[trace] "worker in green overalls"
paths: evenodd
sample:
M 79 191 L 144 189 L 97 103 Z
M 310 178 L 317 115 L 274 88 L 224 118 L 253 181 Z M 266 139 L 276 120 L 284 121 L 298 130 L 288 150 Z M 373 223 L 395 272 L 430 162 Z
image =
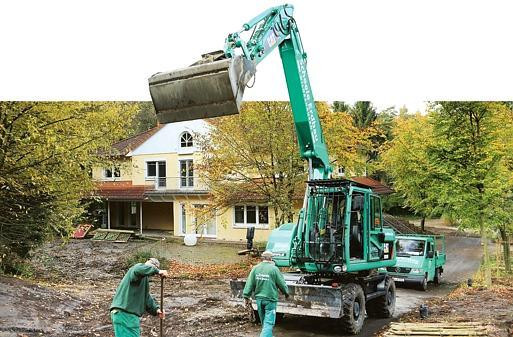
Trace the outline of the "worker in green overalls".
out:
M 265 251 L 262 255 L 262 262 L 253 268 L 250 273 L 243 291 L 243 295 L 247 304 L 250 303 L 251 294 L 254 292 L 259 316 L 262 323 L 262 329 L 260 337 L 272 337 L 272 331 L 274 327 L 276 318 L 276 309 L 278 298 L 278 288 L 288 299 L 288 289 L 283 276 L 272 260 L 273 253 L 269 251 Z
M 151 258 L 145 263 L 137 263 L 129 269 L 123 278 L 117 289 L 110 308 L 115 337 L 140 337 L 140 318 L 145 311 L 155 316 L 157 315 L 162 319 L 166 316 L 164 311 L 149 294 L 149 282 L 148 278 L 153 275 L 158 275 L 161 277 L 168 277 L 167 271 L 159 269 L 160 265 L 159 261 L 155 258 Z

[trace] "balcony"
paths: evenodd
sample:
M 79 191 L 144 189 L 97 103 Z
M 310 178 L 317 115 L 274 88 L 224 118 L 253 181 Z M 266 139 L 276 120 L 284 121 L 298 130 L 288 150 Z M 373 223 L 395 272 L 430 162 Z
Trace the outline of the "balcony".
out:
M 208 189 L 206 185 L 203 180 L 198 177 L 158 177 L 151 181 L 147 181 L 145 190 L 146 192 L 167 193 L 194 193 L 207 193 Z

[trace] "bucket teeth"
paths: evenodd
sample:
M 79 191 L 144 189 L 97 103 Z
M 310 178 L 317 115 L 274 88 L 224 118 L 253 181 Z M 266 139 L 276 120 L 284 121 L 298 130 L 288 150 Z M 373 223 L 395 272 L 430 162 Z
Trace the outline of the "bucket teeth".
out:
M 204 54 L 202 60 L 189 67 L 164 73 L 158 73 L 149 78 L 149 85 L 151 97 L 160 122 L 166 123 L 238 114 L 245 86 L 255 74 L 255 68 L 254 63 L 247 60 L 240 56 L 233 58 L 223 59 L 224 55 L 219 52 Z

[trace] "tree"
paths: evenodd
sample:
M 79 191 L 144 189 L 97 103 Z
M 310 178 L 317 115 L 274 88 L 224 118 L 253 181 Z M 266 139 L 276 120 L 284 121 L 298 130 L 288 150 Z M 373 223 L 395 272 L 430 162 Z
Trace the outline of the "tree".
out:
M 374 165 L 377 162 L 380 149 L 383 144 L 392 137 L 392 130 L 397 113 L 392 106 L 378 113 L 372 103 L 368 101 L 357 101 L 352 106 L 340 101 L 335 101 L 332 106 L 334 112 L 348 113 L 352 120 L 352 123 L 358 134 L 359 144 L 358 152 L 361 157 L 360 162 L 364 163 L 353 174 L 358 175 L 362 174 L 366 176 L 374 172 L 374 177 L 380 180 L 384 180 L 384 172 L 377 172 L 378 167 Z
M 209 120 L 210 128 L 208 135 L 196 135 L 203 156 L 197 170 L 211 191 L 212 208 L 222 210 L 243 200 L 257 200 L 267 203 L 274 208 L 276 222 L 292 221 L 294 200 L 296 191 L 301 190 L 306 178 L 305 162 L 300 158 L 290 105 L 286 102 L 247 102 L 242 105 L 240 114 Z
M 354 175 L 358 175 L 365 171 L 366 165 L 366 161 L 362 154 L 362 149 L 368 149 L 371 145 L 366 130 L 360 129 L 353 124 L 353 118 L 348 111 L 341 108 L 343 105 L 349 107 L 342 102 L 335 102 L 331 110 L 325 102 L 319 102 L 317 105 L 323 131 L 331 159 L 334 160 L 339 167 L 343 167 L 345 172 Z
M 132 126 L 132 130 L 131 134 L 136 135 L 143 132 L 148 130 L 156 126 L 158 122 L 155 110 L 152 102 L 137 102 L 138 107 L 138 111 L 133 119 Z
M 489 268 L 488 245 L 489 231 L 505 221 L 503 212 L 498 212 L 498 209 L 503 209 L 508 195 L 512 189 L 511 180 L 511 171 L 507 168 L 512 149 L 511 142 L 511 125 L 510 110 L 505 104 L 497 102 L 438 102 L 431 107 L 430 120 L 433 126 L 433 131 L 435 142 L 429 150 L 429 158 L 437 168 L 436 187 L 435 191 L 440 205 L 447 207 L 458 220 L 461 226 L 479 228 L 482 238 L 486 283 L 491 284 L 491 277 Z
M 391 178 L 394 188 L 404 199 L 405 206 L 412 208 L 415 212 L 421 216 L 421 230 L 424 231 L 425 218 L 433 213 L 436 208 L 436 197 L 432 192 L 433 179 L 436 175 L 437 168 L 433 165 L 428 157 L 428 149 L 432 146 L 433 138 L 433 131 L 427 117 L 419 114 L 410 117 L 404 116 L 397 118 L 396 125 L 393 132 L 393 139 L 387 143 L 381 154 L 381 164 L 383 169 Z
M 126 135 L 138 104 L 98 102 L 0 102 L 0 269 L 9 272 L 15 271 L 17 261 L 26 257 L 31 249 L 42 242 L 49 233 L 67 234 L 73 224 L 82 214 L 84 205 L 79 201 L 95 187 L 89 175 L 93 166 L 110 164 L 109 157 L 97 156 L 98 151 L 108 152 L 112 143 Z

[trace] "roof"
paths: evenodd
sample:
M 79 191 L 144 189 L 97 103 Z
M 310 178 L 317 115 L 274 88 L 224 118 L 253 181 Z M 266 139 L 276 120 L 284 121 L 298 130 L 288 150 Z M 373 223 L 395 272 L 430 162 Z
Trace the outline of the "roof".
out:
M 146 186 L 142 185 L 132 185 L 132 181 L 109 181 L 105 182 L 99 182 L 96 190 L 94 193 L 94 195 L 110 200 L 145 200 L 145 194 Z
M 148 130 L 126 139 L 120 141 L 112 145 L 113 153 L 115 155 L 119 155 L 124 156 L 141 145 L 147 140 L 164 127 L 164 124 L 160 124 Z
M 372 189 L 374 193 L 381 194 L 390 194 L 394 192 L 394 190 L 393 189 L 374 179 L 367 177 L 352 177 L 350 180 L 360 184 L 365 185 Z

